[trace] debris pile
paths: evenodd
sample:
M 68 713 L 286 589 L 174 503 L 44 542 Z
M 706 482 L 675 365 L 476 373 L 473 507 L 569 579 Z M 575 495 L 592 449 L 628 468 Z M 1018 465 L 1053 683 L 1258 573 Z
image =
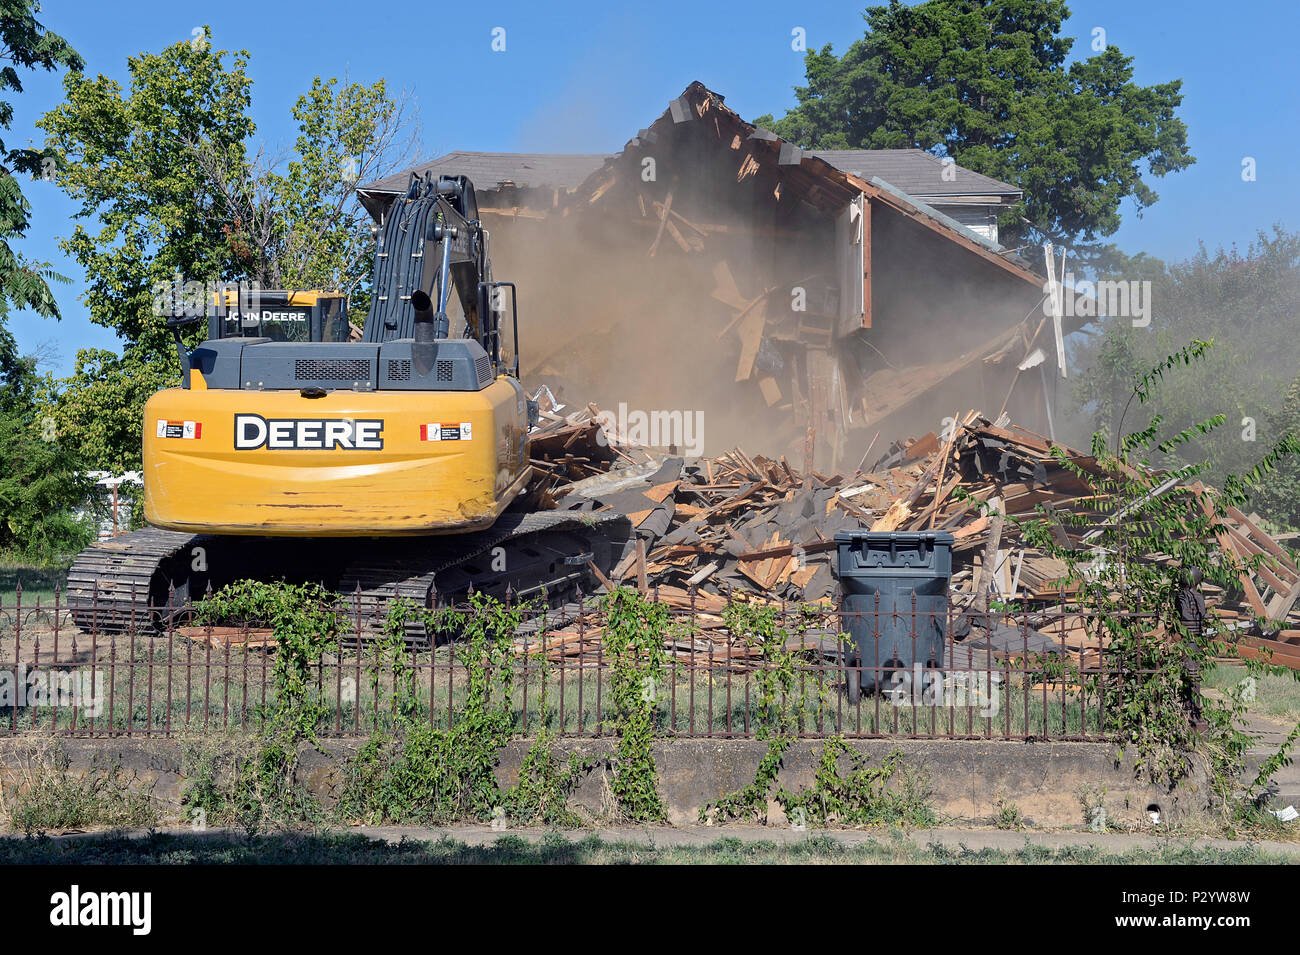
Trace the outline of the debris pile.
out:
M 1108 521 L 1122 520 L 1078 473 L 1107 476 L 1094 456 L 1065 447 L 1063 461 L 1044 437 L 972 411 L 954 419 L 950 432 L 898 442 L 865 470 L 830 474 L 735 449 L 714 458 L 686 460 L 626 444 L 594 405 L 566 418 L 551 410 L 534 436 L 532 456 L 541 476 L 533 491 L 538 507 L 624 514 L 636 532 L 636 545 L 608 572 L 591 567 L 603 588 L 628 583 L 678 608 L 695 607 L 705 631 L 722 626 L 719 614 L 728 601 L 832 603 L 838 591 L 834 572 L 836 532 L 845 529 L 949 531 L 955 537 L 952 591 L 956 607 L 970 607 L 977 598 L 1068 609 L 1071 592 L 1062 584 L 1066 564 L 1022 542 L 1014 519 L 1040 518 L 1041 508 L 1074 518 L 1057 522 L 1053 531 L 1062 547 L 1087 550 Z M 1284 629 L 1300 595 L 1300 571 L 1292 557 L 1250 517 L 1230 508 L 1221 518 L 1226 528 L 1219 545 L 1244 559 L 1261 553 L 1266 559 L 1252 574 L 1242 573 L 1242 598 L 1207 588 L 1216 613 L 1228 621 L 1268 618 Z M 1083 618 L 1058 623 L 1052 635 L 1059 647 L 1071 651 L 1092 649 Z M 548 653 L 578 655 L 600 635 L 591 631 L 549 648 Z M 1280 656 L 1300 658 L 1299 640 L 1280 649 Z M 1203 487 L 1183 488 L 1208 507 Z M 1152 493 L 1166 493 L 1178 484 L 1173 478 Z

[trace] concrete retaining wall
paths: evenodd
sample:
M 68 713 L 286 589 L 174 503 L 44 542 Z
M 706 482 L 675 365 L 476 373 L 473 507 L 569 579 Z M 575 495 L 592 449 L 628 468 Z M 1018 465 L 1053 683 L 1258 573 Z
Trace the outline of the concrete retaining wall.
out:
M 1149 784 L 1135 772 L 1130 760 L 1119 761 L 1115 745 L 1106 743 L 892 740 L 850 741 L 849 746 L 877 762 L 893 750 L 902 751 L 904 768 L 923 775 L 940 818 L 956 822 L 988 822 L 997 816 L 999 801 L 1015 806 L 1026 820 L 1041 827 L 1080 826 L 1086 822 L 1085 801 L 1103 804 L 1112 823 L 1129 827 L 1146 823 L 1148 806 L 1158 807 L 1162 821 L 1172 822 L 1206 811 L 1211 799 L 1204 775 L 1194 774 L 1175 790 Z M 0 740 L 0 784 L 7 790 L 49 760 L 53 747 L 60 749 L 72 772 L 104 771 L 117 766 L 137 785 L 149 789 L 168 815 L 179 817 L 183 788 L 181 742 L 164 739 L 61 739 L 22 737 Z M 659 740 L 654 746 L 661 788 L 673 824 L 695 823 L 702 806 L 751 782 L 767 744 L 752 740 Z M 560 740 L 555 747 L 566 758 L 570 752 L 596 761 L 570 801 L 596 820 L 607 818 L 610 803 L 607 784 L 613 740 Z M 362 743 L 350 740 L 327 740 L 319 751 L 305 746 L 301 754 L 301 776 L 308 788 L 327 804 L 334 802 L 342 788 L 344 762 Z M 791 791 L 812 785 L 822 743 L 804 739 L 793 744 L 785 753 L 779 782 Z M 513 784 L 530 742 L 518 739 L 503 749 L 497 775 L 503 785 Z M 768 824 L 783 826 L 786 822 L 778 806 L 769 805 Z

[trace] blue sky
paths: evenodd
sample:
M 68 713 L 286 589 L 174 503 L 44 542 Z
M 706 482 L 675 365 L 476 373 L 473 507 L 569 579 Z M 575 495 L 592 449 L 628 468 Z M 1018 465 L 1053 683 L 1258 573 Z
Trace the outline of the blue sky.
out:
M 315 2 L 54 2 L 43 4 L 42 23 L 65 36 L 87 61 L 87 71 L 126 81 L 125 57 L 190 38 L 195 28 L 210 24 L 218 48 L 248 50 L 258 137 L 276 148 L 293 143 L 290 107 L 316 74 L 370 82 L 381 77 L 415 95 L 423 123 L 425 152 L 431 156 L 454 150 L 613 152 L 650 121 L 692 80 L 700 79 L 746 119 L 794 106 L 793 86 L 803 81 L 802 55 L 791 50 L 791 30 L 804 27 L 810 48 L 832 43 L 838 53 L 863 34 L 862 3 L 751 1 L 747 4 L 662 2 L 621 8 L 605 3 L 483 3 L 465 6 Z M 1094 27 L 1136 60 L 1138 83 L 1184 79 L 1183 110 L 1196 166 L 1152 183 L 1162 199 L 1139 219 L 1130 206 L 1115 240 L 1129 252 L 1145 251 L 1171 261 L 1194 255 L 1199 239 L 1211 247 L 1246 244 L 1275 222 L 1300 230 L 1300 174 L 1296 170 L 1300 101 L 1294 76 L 1294 37 L 1300 33 L 1300 5 L 1288 0 L 1153 2 L 1074 0 L 1065 32 L 1077 38 L 1075 53 L 1088 56 Z M 34 207 L 33 227 L 19 247 L 28 257 L 50 260 L 74 282 L 54 289 L 64 316 L 61 323 L 15 313 L 9 323 L 24 350 L 51 343 L 58 357 L 47 368 L 69 374 L 79 347 L 117 347 L 114 334 L 87 321 L 80 269 L 59 251 L 56 241 L 70 232 L 74 205 L 51 184 L 38 182 L 23 186 Z M 9 137 L 15 143 L 37 135 L 34 120 L 62 99 L 58 78 L 28 74 Z M 1245 155 L 1256 159 L 1257 181 L 1242 182 L 1240 166 Z M 491 50 L 493 28 L 506 28 L 506 51 Z

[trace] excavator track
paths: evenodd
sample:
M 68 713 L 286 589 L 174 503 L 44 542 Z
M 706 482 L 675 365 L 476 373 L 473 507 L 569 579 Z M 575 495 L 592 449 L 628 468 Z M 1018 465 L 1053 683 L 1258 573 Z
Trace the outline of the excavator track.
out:
M 489 530 L 410 546 L 403 552 L 400 544 L 385 541 L 381 553 L 360 557 L 342 573 L 337 587 L 362 625 L 356 629 L 363 637 L 382 628 L 388 603 L 400 597 L 424 608 L 464 599 L 472 590 L 504 600 L 526 601 L 545 598 L 551 616 L 567 619 L 563 611 L 582 589 L 589 593 L 597 586 L 590 564 L 607 573 L 635 546 L 629 522 L 621 514 L 581 515 L 563 512 L 508 513 Z M 405 636 L 411 646 L 426 646 L 437 637 L 428 633 L 422 620 L 407 622 Z
M 174 580 L 181 584 L 182 592 L 170 594 L 173 605 L 184 604 L 190 593 L 184 588 L 185 576 L 169 573 L 193 546 L 206 538 L 201 536 L 149 527 L 95 543 L 78 555 L 68 573 L 66 593 L 69 608 L 77 626 L 88 632 L 121 632 L 155 626 L 155 614 L 166 609 L 169 599 L 169 584 Z
M 241 578 L 319 583 L 341 595 L 362 641 L 381 631 L 390 601 L 402 597 L 423 608 L 463 600 L 470 590 L 526 601 L 544 593 L 552 612 L 562 612 L 581 588 L 589 593 L 597 587 L 589 563 L 608 573 L 635 545 L 628 519 L 618 514 L 599 515 L 559 512 L 507 513 L 492 528 L 471 534 L 413 539 L 297 539 L 196 535 L 148 528 L 94 544 L 75 559 L 68 578 L 68 602 L 75 623 L 88 633 L 157 632 L 171 623 L 181 623 L 188 607 L 206 593 Z M 406 625 L 406 640 L 414 647 L 428 646 L 435 638 L 419 619 Z

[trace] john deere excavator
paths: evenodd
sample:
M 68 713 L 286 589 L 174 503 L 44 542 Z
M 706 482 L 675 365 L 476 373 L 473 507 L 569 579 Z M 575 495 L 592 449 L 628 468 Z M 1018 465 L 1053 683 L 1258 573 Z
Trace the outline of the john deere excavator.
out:
M 373 622 L 393 596 L 407 597 L 424 606 L 468 591 L 545 593 L 555 605 L 580 585 L 590 589 L 589 562 L 610 567 L 631 547 L 627 521 L 553 512 L 530 513 L 511 506 L 529 481 L 529 430 L 537 415 L 518 379 L 518 314 L 513 283 L 492 280 L 487 233 L 480 224 L 473 185 L 466 177 L 413 178 L 406 197 L 392 202 L 377 233 L 372 304 L 356 342 L 341 297 L 307 292 L 262 294 L 254 307 L 223 295 L 208 310 L 169 317 L 182 363 L 182 384 L 154 394 L 145 407 L 143 458 L 145 529 L 96 543 L 77 557 L 68 576 L 68 604 L 80 628 L 108 632 L 157 626 L 166 614 L 229 582 L 246 578 L 318 582 L 348 597 L 362 595 L 357 611 Z M 181 328 L 206 319 L 209 338 L 190 352 L 182 345 Z M 510 308 L 510 340 L 505 339 L 507 289 Z

